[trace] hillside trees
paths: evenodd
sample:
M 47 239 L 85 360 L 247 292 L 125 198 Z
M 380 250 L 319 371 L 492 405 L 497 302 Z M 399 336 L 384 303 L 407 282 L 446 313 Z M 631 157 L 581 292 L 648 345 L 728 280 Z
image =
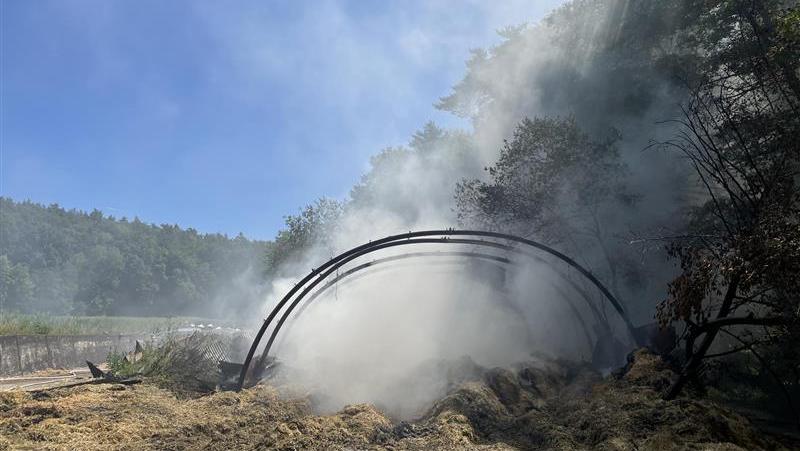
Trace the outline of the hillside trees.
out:
M 344 205 L 339 201 L 328 198 L 321 198 L 314 203 L 305 207 L 298 215 L 289 215 L 285 217 L 286 228 L 279 231 L 272 245 L 265 251 L 263 267 L 267 278 L 278 276 L 288 276 L 287 271 L 292 272 L 297 269 L 294 266 L 305 262 L 308 253 L 315 249 L 324 251 L 328 254 L 333 252 L 332 239 L 343 213 Z
M 505 143 L 495 164 L 487 169 L 489 181 L 466 180 L 459 184 L 456 191 L 457 212 L 463 225 L 506 232 L 543 241 L 560 249 L 584 262 L 606 281 L 619 299 L 623 285 L 637 284 L 641 275 L 635 261 L 630 257 L 628 248 L 614 235 L 615 231 L 609 224 L 616 224 L 621 210 L 633 208 L 638 197 L 625 185 L 626 167 L 620 160 L 616 144 L 619 138 L 618 132 L 610 129 L 603 138 L 593 139 L 580 129 L 573 118 L 523 119 L 510 140 Z
M 547 236 L 563 230 L 553 226 L 548 233 L 535 219 L 523 233 L 530 234 L 535 227 L 542 238 L 579 258 L 624 300 L 635 323 L 653 322 L 653 311 L 674 271 L 665 261 L 663 246 L 638 239 L 642 233 L 660 233 L 679 229 L 683 220 L 679 214 L 693 193 L 688 194 L 685 163 L 669 154 L 642 151 L 654 140 L 665 139 L 673 129 L 658 123 L 679 112 L 678 105 L 687 95 L 683 80 L 695 72 L 701 58 L 691 43 L 678 38 L 688 24 L 697 20 L 696 7 L 681 0 L 658 2 L 647 1 L 581 0 L 568 2 L 537 25 L 506 30 L 502 44 L 485 51 L 476 51 L 467 65 L 467 74 L 437 106 L 456 115 L 470 118 L 475 126 L 475 139 L 480 145 L 497 147 L 504 137 L 512 141 L 524 117 L 544 119 L 570 118 L 578 130 L 596 144 L 606 143 L 611 152 L 592 168 L 592 152 L 587 152 L 585 160 L 565 163 L 577 165 L 564 173 L 560 186 L 578 193 L 570 183 L 570 170 L 583 171 L 587 177 L 618 182 L 622 190 L 605 197 L 597 210 L 598 227 L 580 204 L 592 200 L 588 197 L 575 204 L 560 199 L 547 201 L 569 225 L 560 236 Z M 520 202 L 516 214 L 522 223 L 526 216 L 553 215 Z M 574 153 L 581 154 L 585 149 L 575 141 L 552 146 L 554 155 L 575 144 Z M 479 191 L 464 185 L 457 197 L 478 197 Z M 487 179 L 477 178 L 485 187 L 505 184 L 487 173 Z M 474 217 L 468 210 L 482 202 L 461 202 L 457 210 Z M 608 160 L 612 158 L 616 165 L 606 174 L 600 169 Z M 515 229 L 501 214 L 493 221 Z M 534 192 L 548 187 L 531 187 L 529 202 L 537 201 Z M 491 219 L 491 211 L 483 210 L 484 219 Z M 575 217 L 566 211 L 577 210 L 583 212 Z
M 34 287 L 27 266 L 23 264 L 12 264 L 6 255 L 0 255 L 0 314 L 12 310 L 16 310 L 26 305 L 32 299 Z
M 370 218 L 391 224 L 398 224 L 402 227 L 431 222 L 437 226 L 454 223 L 452 213 L 448 207 L 452 202 L 452 189 L 465 174 L 479 174 L 482 166 L 476 159 L 477 149 L 471 135 L 461 131 L 443 129 L 429 121 L 423 128 L 414 134 L 407 146 L 387 148 L 370 158 L 370 168 L 351 190 L 348 210 L 366 221 Z M 397 230 L 386 230 L 393 233 Z
M 698 57 L 692 46 L 675 38 L 681 28 L 696 20 L 698 7 L 681 0 L 667 0 L 656 2 L 645 0 L 578 0 L 567 2 L 538 25 L 506 29 L 501 33 L 506 40 L 491 49 L 476 51 L 468 62 L 466 74 L 449 95 L 441 99 L 438 108 L 472 119 L 481 134 L 497 128 L 501 136 L 510 136 L 513 126 L 526 116 L 574 116 L 583 129 L 591 133 L 614 127 L 620 129 L 626 140 L 632 139 L 640 127 L 651 131 L 653 121 L 663 119 L 662 113 L 672 108 L 676 97 L 682 95 L 682 87 L 674 82 L 676 76 L 692 70 Z
M 119 315 L 215 315 L 222 313 L 223 305 L 239 302 L 258 302 L 257 293 L 237 288 L 246 278 L 246 285 L 256 287 L 261 284 L 261 257 L 268 243 L 248 240 L 241 236 L 232 239 L 218 234 L 201 234 L 192 229 L 184 229 L 171 225 L 158 226 L 145 224 L 138 220 L 114 219 L 96 210 L 90 213 L 64 210 L 56 205 L 46 207 L 30 202 L 16 202 L 3 197 L 0 201 L 0 266 L 2 304 L 6 309 L 28 313 Z

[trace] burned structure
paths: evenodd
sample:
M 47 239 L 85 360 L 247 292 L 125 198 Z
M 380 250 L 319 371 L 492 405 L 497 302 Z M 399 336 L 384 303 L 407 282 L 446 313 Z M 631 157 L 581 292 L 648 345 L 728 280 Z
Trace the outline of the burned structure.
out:
M 314 269 L 291 289 L 272 309 L 255 336 L 243 364 L 240 368 L 238 380 L 233 388 L 240 389 L 261 379 L 270 361 L 272 350 L 281 331 L 297 308 L 295 315 L 302 314 L 310 304 L 329 288 L 340 281 L 368 268 L 384 265 L 406 259 L 428 259 L 445 256 L 484 260 L 501 265 L 511 265 L 518 261 L 514 257 L 523 257 L 552 265 L 559 261 L 578 274 L 602 295 L 601 302 L 608 303 L 624 325 L 624 338 L 634 345 L 643 343 L 640 335 L 630 320 L 622 304 L 598 278 L 574 259 L 544 244 L 528 239 L 503 233 L 487 231 L 446 229 L 411 232 L 390 236 L 355 247 L 332 258 L 319 267 Z M 428 244 L 461 247 L 460 251 L 402 253 L 382 258 L 358 265 L 340 273 L 341 268 L 359 258 L 386 249 Z M 606 329 L 606 333 L 599 333 L 594 344 L 598 350 L 609 346 L 606 342 L 612 336 L 607 324 L 601 324 L 599 329 Z M 583 296 L 590 310 L 600 319 L 591 297 Z M 270 334 L 259 358 L 255 358 L 263 338 L 269 330 Z M 552 262 L 542 259 L 542 255 L 553 258 Z M 573 307 L 576 316 L 580 316 Z M 572 301 L 565 297 L 565 302 Z

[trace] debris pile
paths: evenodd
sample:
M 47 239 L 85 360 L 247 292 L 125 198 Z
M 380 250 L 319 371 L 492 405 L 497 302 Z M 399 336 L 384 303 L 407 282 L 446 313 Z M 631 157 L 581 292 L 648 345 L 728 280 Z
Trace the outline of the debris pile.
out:
M 755 430 L 746 419 L 713 403 L 685 398 L 663 402 L 656 387 L 674 374 L 656 357 L 641 350 L 631 356 L 628 366 L 617 374 L 603 378 L 589 367 L 561 362 L 536 362 L 507 369 L 484 369 L 478 377 L 460 383 L 416 421 L 395 421 L 374 407 L 366 404 L 350 405 L 332 415 L 317 415 L 310 397 L 291 397 L 274 386 L 261 385 L 238 392 L 219 392 L 199 397 L 181 397 L 148 381 L 138 385 L 87 385 L 34 394 L 19 392 L 0 393 L 0 449 L 283 449 L 384 449 L 407 450 L 446 449 L 503 450 L 524 449 L 602 449 L 606 450 L 687 449 L 747 450 L 793 448 L 799 444 L 781 443 Z

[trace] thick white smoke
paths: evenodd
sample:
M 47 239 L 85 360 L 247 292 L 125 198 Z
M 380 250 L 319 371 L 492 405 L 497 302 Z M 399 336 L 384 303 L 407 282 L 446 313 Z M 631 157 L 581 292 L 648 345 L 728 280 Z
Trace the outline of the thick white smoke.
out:
M 303 276 L 336 253 L 375 239 L 411 230 L 458 227 L 453 200 L 455 186 L 460 180 L 485 177 L 483 168 L 495 162 L 503 142 L 523 117 L 573 115 L 591 134 L 613 126 L 622 130 L 621 155 L 630 170 L 630 183 L 642 199 L 635 210 L 605 212 L 608 242 L 618 246 L 631 230 L 649 230 L 675 216 L 683 201 L 675 184 L 682 183 L 680 164 L 660 154 L 642 151 L 649 141 L 671 132 L 657 122 L 674 116 L 677 92 L 666 79 L 627 72 L 625 54 L 614 46 L 632 38 L 630 1 L 599 0 L 577 3 L 536 26 L 507 31 L 509 40 L 488 52 L 478 52 L 469 64 L 466 78 L 440 106 L 473 119 L 472 132 L 443 131 L 427 126 L 407 148 L 387 151 L 356 190 L 327 246 L 312 250 L 296 268 L 298 279 L 275 281 L 268 303 L 269 309 Z M 372 402 L 403 419 L 418 415 L 450 387 L 449 383 L 476 369 L 465 361 L 488 367 L 511 365 L 539 354 L 590 361 L 597 341 L 614 336 L 623 354 L 632 344 L 620 319 L 595 288 L 564 265 L 536 263 L 526 257 L 513 256 L 521 264 L 500 272 L 491 264 L 464 265 L 463 259 L 452 259 L 449 265 L 429 265 L 419 262 L 395 264 L 330 289 L 290 325 L 274 350 L 292 381 L 308 389 L 320 410 L 336 410 L 349 403 Z M 638 323 L 651 320 L 652 309 L 669 277 L 661 262 L 641 260 L 647 279 L 633 288 L 622 285 L 620 293 Z M 600 248 L 587 246 L 576 259 L 604 276 Z M 351 263 L 341 272 L 367 260 L 401 252 L 394 249 Z M 644 55 L 661 47 L 658 41 L 638 50 Z M 612 331 L 603 330 L 601 318 L 607 318 Z M 655 21 L 658 17 L 637 11 Z
M 414 264 L 396 266 L 329 289 L 288 328 L 277 351 L 293 383 L 307 387 L 321 410 L 335 410 L 351 402 L 372 402 L 399 418 L 411 418 L 422 414 L 432 401 L 444 395 L 451 382 L 472 374 L 458 374 L 464 370 L 474 370 L 466 361 L 485 367 L 506 366 L 530 360 L 537 354 L 562 357 L 588 358 L 591 351 L 584 337 L 581 325 L 553 288 L 553 274 L 543 267 L 527 265 L 517 271 L 526 273 L 525 279 L 509 284 L 504 291 L 491 279 L 492 265 L 469 264 L 453 259 L 444 264 Z

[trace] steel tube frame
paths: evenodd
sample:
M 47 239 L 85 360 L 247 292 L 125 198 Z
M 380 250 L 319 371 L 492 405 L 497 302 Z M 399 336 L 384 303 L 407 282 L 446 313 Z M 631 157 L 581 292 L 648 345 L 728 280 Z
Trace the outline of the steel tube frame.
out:
M 488 260 L 507 265 L 514 265 L 519 264 L 508 258 L 486 253 L 455 251 L 433 251 L 431 252 L 413 252 L 391 256 L 367 262 L 349 269 L 335 277 L 313 293 L 305 302 L 301 304 L 294 315 L 295 319 L 302 315 L 320 296 L 333 286 L 343 281 L 344 285 L 350 283 L 361 277 L 369 276 L 374 273 L 360 274 L 355 278 L 349 278 L 364 270 L 388 263 L 414 258 L 427 257 L 469 257 Z M 587 339 L 588 348 L 591 352 L 592 342 L 588 326 L 575 305 L 571 302 L 569 296 L 559 287 L 551 282 L 554 288 L 560 296 L 568 305 L 570 310 L 579 323 Z M 590 309 L 595 321 L 602 322 L 602 318 L 590 299 L 586 298 L 584 293 L 577 291 L 582 296 Z M 540 263 L 546 263 L 542 259 L 534 255 L 514 249 L 517 253 L 531 258 Z M 290 335 L 293 321 L 288 321 L 284 326 L 285 330 L 282 335 L 285 336 Z M 580 288 L 558 271 L 553 271 L 558 275 L 566 280 L 576 291 Z M 393 269 L 392 267 L 386 268 L 376 268 L 375 273 Z M 276 341 L 276 347 L 280 347 L 281 341 Z M 273 334 L 278 333 L 273 330 Z
M 434 251 L 430 252 L 414 252 L 391 256 L 370 261 L 354 267 L 338 275 L 312 294 L 305 303 L 300 306 L 297 315 L 302 314 L 309 305 L 325 291 L 343 279 L 347 278 L 351 275 L 360 271 L 374 266 L 396 261 L 413 258 L 428 257 L 470 257 L 494 261 L 505 264 L 510 264 L 513 262 L 507 258 L 490 254 L 476 252 L 454 251 Z
M 314 269 L 288 292 L 274 307 L 257 333 L 245 359 L 236 388 L 242 389 L 253 358 L 263 336 L 279 312 L 299 290 L 303 289 L 276 326 L 278 330 L 298 302 L 318 284 L 338 268 L 350 261 L 363 255 L 383 249 L 403 245 L 428 244 L 469 244 L 489 246 L 504 249 L 511 249 L 511 246 L 491 241 L 471 239 L 453 239 L 449 236 L 467 236 L 499 239 L 527 245 L 549 254 L 563 261 L 576 270 L 596 286 L 612 305 L 631 331 L 633 327 L 622 306 L 606 287 L 588 270 L 568 256 L 544 244 L 524 238 L 498 232 L 446 229 L 448 230 L 429 230 L 388 236 L 379 240 L 363 244 L 344 252 L 329 260 L 320 267 Z M 259 361 L 258 367 L 262 366 L 274 341 L 275 333 L 270 339 Z M 432 236 L 440 236 L 436 239 L 426 238 Z M 315 281 L 311 280 L 319 276 Z
M 361 256 L 379 250 L 392 247 L 419 244 L 457 244 L 482 245 L 510 251 L 513 247 L 491 241 L 471 239 L 447 238 L 417 238 L 406 240 L 396 241 L 380 244 L 372 248 L 366 249 L 347 257 L 336 263 L 323 274 L 304 289 L 287 308 L 277 323 L 265 347 L 256 369 L 262 368 L 270 351 L 278 333 L 292 312 L 303 298 L 319 283 L 326 278 L 340 267 Z
M 505 257 L 479 252 L 457 251 L 432 251 L 430 252 L 413 252 L 391 256 L 370 261 L 349 269 L 343 273 L 339 274 L 316 291 L 301 305 L 294 316 L 296 318 L 303 314 L 310 305 L 327 290 L 344 279 L 348 279 L 343 283 L 350 283 L 359 278 L 369 276 L 375 273 L 381 272 L 393 268 L 378 268 L 373 272 L 357 275 L 359 276 L 351 279 L 349 277 L 364 270 L 380 265 L 407 259 L 426 257 L 469 257 L 488 260 L 504 264 L 513 264 L 513 261 Z M 293 322 L 290 321 L 285 327 L 289 328 L 283 335 L 289 334 Z

